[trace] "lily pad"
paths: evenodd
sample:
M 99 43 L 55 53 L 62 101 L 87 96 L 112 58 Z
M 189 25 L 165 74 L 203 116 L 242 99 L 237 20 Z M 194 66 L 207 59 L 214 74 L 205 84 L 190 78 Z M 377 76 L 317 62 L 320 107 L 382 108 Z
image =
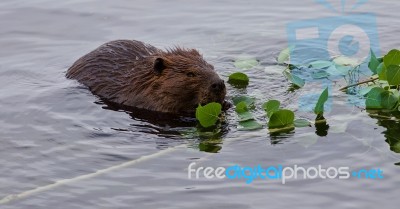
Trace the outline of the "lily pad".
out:
M 315 69 L 322 69 L 327 68 L 333 65 L 334 64 L 330 61 L 327 61 L 321 60 L 319 61 L 315 61 L 310 63 L 310 66 Z
M 282 73 L 286 68 L 286 66 L 276 65 L 269 65 L 271 66 L 266 66 L 264 70 L 265 73 L 270 74 L 277 74 L 281 75 Z
M 210 127 L 216 124 L 217 121 L 221 112 L 222 107 L 221 104 L 213 102 L 214 103 L 210 103 L 204 106 L 199 105 L 196 110 L 196 118 L 204 128 Z
M 340 56 L 336 58 L 333 61 L 335 64 L 344 66 L 348 66 L 355 67 L 359 65 L 361 63 L 358 60 L 354 59 L 344 56 Z
M 252 114 L 253 113 L 248 112 L 244 112 L 242 113 L 238 113 L 239 118 L 239 122 L 247 121 L 250 120 L 254 119 L 254 118 Z
M 263 128 L 262 124 L 261 124 L 255 120 L 253 119 L 254 120 L 249 120 L 241 122 L 239 122 L 239 125 L 238 130 L 242 131 L 246 131 L 253 130 L 261 129 Z
M 237 106 L 239 103 L 244 102 L 247 106 L 248 109 L 253 109 L 255 106 L 255 98 L 246 96 L 237 96 L 232 99 L 235 106 Z
M 281 128 L 289 126 L 293 126 L 294 120 L 294 115 L 293 111 L 284 109 L 276 111 L 272 114 L 268 123 L 268 126 L 270 129 Z
M 248 85 L 249 81 L 249 79 L 247 75 L 243 73 L 239 72 L 235 72 L 237 73 L 234 73 L 229 76 L 228 83 L 232 84 L 232 85 L 240 87 L 244 87 Z
M 290 57 L 290 53 L 291 49 L 292 48 L 288 47 L 286 48 L 280 52 L 280 53 L 277 59 L 278 64 L 283 64 L 288 61 L 289 61 Z
M 297 127 L 307 127 L 311 126 L 312 123 L 308 120 L 306 119 L 297 119 L 295 120 L 294 121 L 294 126 Z
M 269 101 L 265 103 L 262 105 L 263 109 L 267 112 L 267 116 L 269 117 L 275 112 L 279 110 L 280 106 L 280 101 L 276 100 L 269 100 Z
M 335 65 L 330 66 L 327 70 L 326 68 L 326 71 L 327 73 L 334 76 L 344 76 L 349 74 L 349 72 L 352 68 L 349 66 Z
M 295 85 L 301 88 L 302 87 L 305 85 L 305 81 L 299 77 L 287 71 L 284 71 L 284 74 L 289 81 Z
M 248 111 L 248 108 L 246 102 L 242 101 L 243 102 L 240 102 L 237 104 L 235 109 L 237 113 L 243 113 Z
M 234 62 L 234 66 L 237 68 L 242 69 L 250 69 L 254 67 L 259 65 L 259 63 L 256 59 L 252 58 L 247 58 L 249 59 L 241 58 L 243 59 L 239 59 Z
M 311 76 L 313 77 L 311 78 L 318 79 L 327 78 L 330 74 L 325 71 L 319 71 L 317 72 L 313 72 Z

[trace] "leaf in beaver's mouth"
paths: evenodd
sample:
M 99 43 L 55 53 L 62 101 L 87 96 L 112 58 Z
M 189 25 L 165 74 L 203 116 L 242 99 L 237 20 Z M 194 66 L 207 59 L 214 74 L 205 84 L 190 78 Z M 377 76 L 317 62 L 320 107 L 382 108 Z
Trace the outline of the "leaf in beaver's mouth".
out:
M 221 112 L 222 107 L 221 104 L 215 102 L 202 106 L 200 103 L 196 110 L 196 118 L 200 123 L 202 126 L 206 128 L 215 125 Z

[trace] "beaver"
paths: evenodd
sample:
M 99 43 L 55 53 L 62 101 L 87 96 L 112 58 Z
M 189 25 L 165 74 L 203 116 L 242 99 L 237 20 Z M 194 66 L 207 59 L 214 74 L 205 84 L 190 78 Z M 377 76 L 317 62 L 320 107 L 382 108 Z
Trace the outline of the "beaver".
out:
M 213 66 L 205 61 L 200 53 L 194 49 L 188 49 L 180 47 L 176 47 L 165 50 L 161 50 L 151 45 L 139 41 L 131 40 L 116 40 L 104 44 L 77 60 L 68 70 L 66 74 L 67 78 L 74 79 L 88 87 L 91 92 L 106 101 L 118 105 L 123 108 L 130 107 L 150 110 L 158 112 L 180 114 L 193 114 L 200 103 L 203 105 L 208 103 L 215 102 L 225 105 L 226 88 L 224 82 L 216 73 Z

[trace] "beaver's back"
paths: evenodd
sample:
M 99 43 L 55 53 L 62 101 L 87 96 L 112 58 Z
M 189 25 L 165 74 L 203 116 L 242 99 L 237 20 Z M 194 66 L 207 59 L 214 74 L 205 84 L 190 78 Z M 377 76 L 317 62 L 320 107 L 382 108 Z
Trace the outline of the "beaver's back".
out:
M 194 114 L 196 107 L 200 104 L 205 104 L 213 102 L 217 102 L 223 104 L 226 93 L 224 82 L 215 71 L 213 66 L 206 62 L 198 51 L 194 49 L 187 49 L 178 47 L 164 51 L 138 41 L 119 40 L 110 42 L 103 45 L 76 61 L 68 71 L 66 77 L 77 80 L 88 87 L 94 94 L 99 96 L 106 101 L 115 104 L 123 109 L 132 107 L 145 109 L 159 112 L 178 113 L 178 114 L 187 113 Z
M 126 83 L 127 79 L 124 79 L 124 75 L 130 74 L 129 71 L 135 70 L 136 63 L 141 60 L 160 51 L 153 46 L 144 43 L 139 41 L 123 40 L 116 40 L 104 44 L 77 60 L 68 70 L 66 76 L 71 79 L 75 79 L 81 83 L 89 87 L 90 90 L 95 94 L 101 97 L 112 101 L 117 93 L 128 84 Z

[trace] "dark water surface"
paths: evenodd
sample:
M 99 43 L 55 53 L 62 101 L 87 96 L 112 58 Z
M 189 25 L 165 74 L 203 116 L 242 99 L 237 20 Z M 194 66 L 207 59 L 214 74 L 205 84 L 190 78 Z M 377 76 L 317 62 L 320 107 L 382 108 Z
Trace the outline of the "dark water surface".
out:
M 232 61 L 240 57 L 256 57 L 262 65 L 246 72 L 251 78 L 250 86 L 245 90 L 237 90 L 228 85 L 228 97 L 245 94 L 257 97 L 258 105 L 270 98 L 282 100 L 283 106 L 297 110 L 297 98 L 307 92 L 320 90 L 309 86 L 294 92 L 287 92 L 289 85 L 275 65 L 277 55 L 286 45 L 286 24 L 300 19 L 311 19 L 338 15 L 311 1 L 160 1 L 148 0 L 130 1 L 126 0 L 104 1 L 52 1 L 46 0 L 24 1 L 2 0 L 0 4 L 0 200 L 11 194 L 21 194 L 10 201 L 4 201 L 0 208 L 251 208 L 399 208 L 399 166 L 394 165 L 400 162 L 399 123 L 394 119 L 371 117 L 364 109 L 346 105 L 347 95 L 337 90 L 333 92 L 334 103 L 332 111 L 326 115 L 329 125 L 326 137 L 318 137 L 327 131 L 323 127 L 316 131 L 314 127 L 299 129 L 289 134 L 271 137 L 267 129 L 251 132 L 237 131 L 237 118 L 231 109 L 226 116 L 227 124 L 221 133 L 202 137 L 184 133 L 192 132 L 194 126 L 150 120 L 120 111 L 109 110 L 100 100 L 79 84 L 64 77 L 67 68 L 79 57 L 105 42 L 116 39 L 137 39 L 162 48 L 180 45 L 199 49 L 225 80 L 229 74 L 235 71 Z M 242 180 L 188 180 L 186 168 L 192 162 L 197 162 L 199 166 L 221 166 L 292 165 L 333 167 L 348 166 L 352 169 L 381 168 L 386 178 L 379 180 L 366 179 L 335 180 L 290 180 L 284 185 L 274 180 L 258 180 L 248 185 Z M 371 1 L 357 11 L 377 13 L 381 49 L 385 52 L 393 48 L 400 48 L 399 1 Z M 313 119 L 313 114 L 297 112 L 302 117 Z M 257 118 L 264 122 L 262 111 L 256 111 Z M 65 179 L 73 179 L 50 186 L 52 183 Z M 121 168 L 113 167 L 127 162 L 131 163 Z M 102 175 L 89 175 L 103 169 Z M 140 161 L 133 161 L 147 155 Z

